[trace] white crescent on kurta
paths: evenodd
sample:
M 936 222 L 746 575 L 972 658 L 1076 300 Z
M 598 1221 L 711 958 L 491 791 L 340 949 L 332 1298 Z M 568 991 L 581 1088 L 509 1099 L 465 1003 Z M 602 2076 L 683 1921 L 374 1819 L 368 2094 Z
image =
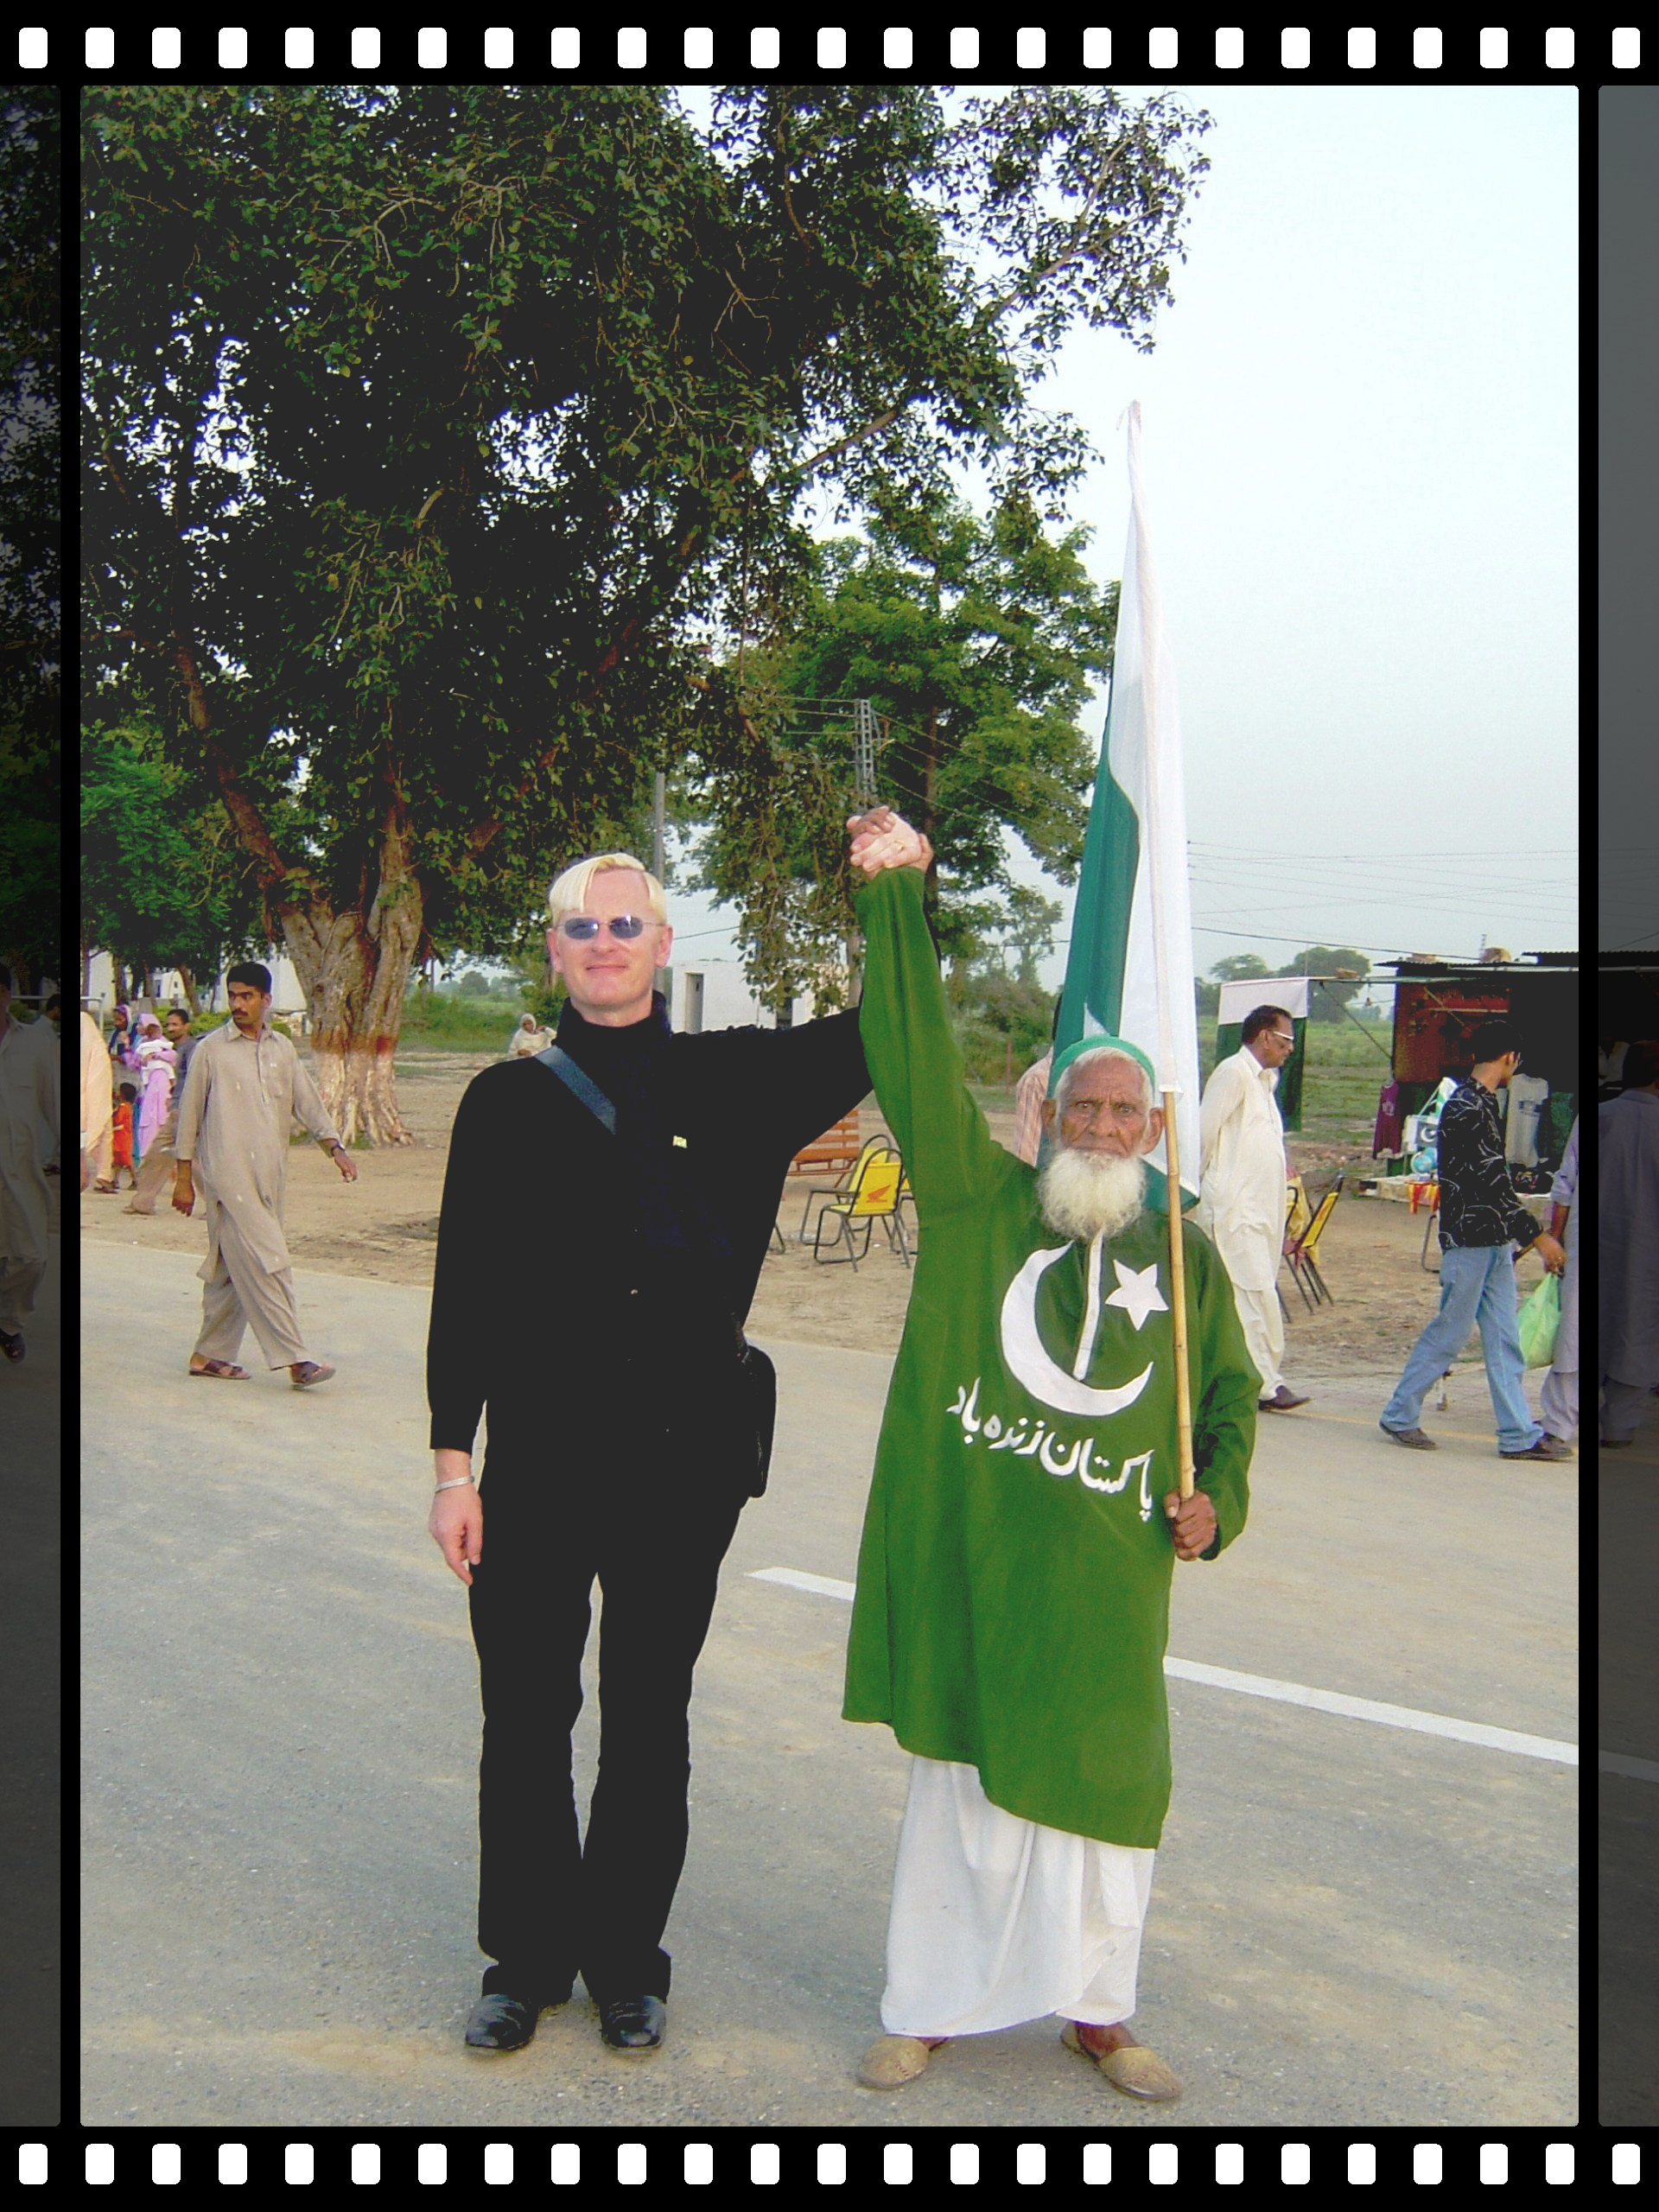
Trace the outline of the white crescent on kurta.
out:
M 1070 1245 L 1033 1252 L 1011 1283 L 1003 1300 L 1001 1315 L 1001 1333 L 1004 1358 L 1010 1372 L 1033 1396 L 1055 1408 L 1088 1418 L 1108 1417 L 1125 1409 L 1140 1396 L 1154 1372 L 1150 1362 L 1135 1379 L 1117 1389 L 1093 1389 L 1081 1382 L 1052 1360 L 1043 1347 L 1036 1325 L 1035 1303 L 1039 1281 L 1046 1269 L 1064 1256 Z

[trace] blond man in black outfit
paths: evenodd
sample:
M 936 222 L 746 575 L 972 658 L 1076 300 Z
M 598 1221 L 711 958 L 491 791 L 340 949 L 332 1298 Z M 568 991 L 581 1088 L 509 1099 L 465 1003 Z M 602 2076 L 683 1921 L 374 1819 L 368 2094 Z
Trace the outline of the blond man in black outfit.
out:
M 485 1069 L 467 1090 L 453 1130 L 436 1257 L 428 1368 L 436 1482 L 429 1528 L 450 1568 L 467 1585 L 485 1719 L 480 1781 L 480 1947 L 491 1961 L 465 2039 L 477 2050 L 511 2051 L 531 2039 L 541 2008 L 567 2000 L 578 1971 L 598 2005 L 602 2038 L 616 2050 L 652 2051 L 662 2043 L 671 1967 L 662 1938 L 686 1849 L 690 1694 L 724 1557 L 744 1503 L 763 1485 L 768 1379 L 741 1337 L 790 1159 L 868 1092 L 856 1011 L 791 1028 L 672 1035 L 652 971 L 667 963 L 673 938 L 660 885 L 631 855 L 606 854 L 564 873 L 550 893 L 550 952 L 569 991 L 551 1052 Z M 569 1751 L 594 1580 L 605 1595 L 599 1657 L 600 1763 L 585 1840 L 579 1839 Z M 489 1453 L 475 1483 L 471 1452 L 486 1406 Z M 505 1170 L 530 1157 L 552 1171 L 526 1179 Z

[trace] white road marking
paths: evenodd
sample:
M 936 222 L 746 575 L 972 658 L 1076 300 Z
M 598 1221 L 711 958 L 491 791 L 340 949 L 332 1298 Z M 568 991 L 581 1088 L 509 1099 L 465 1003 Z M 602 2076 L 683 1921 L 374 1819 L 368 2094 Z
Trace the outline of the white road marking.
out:
M 1165 1675 L 1249 1695 L 1509 1751 L 1519 1755 L 1573 1766 L 1580 1764 L 1579 1746 L 1571 1743 L 1275 1680 L 1166 1656 Z M 782 1567 L 753 1571 L 750 1577 L 851 1602 L 856 1586 L 846 1581 Z M 1659 1781 L 1659 1764 L 1600 1754 L 1601 1770 Z
M 752 1572 L 749 1579 L 762 1580 L 852 1602 L 856 1586 L 852 1583 L 786 1568 L 773 1568 Z
M 1599 1771 L 1651 1782 L 1659 1782 L 1659 1764 L 1635 1757 L 1599 1751 L 1598 1759 Z

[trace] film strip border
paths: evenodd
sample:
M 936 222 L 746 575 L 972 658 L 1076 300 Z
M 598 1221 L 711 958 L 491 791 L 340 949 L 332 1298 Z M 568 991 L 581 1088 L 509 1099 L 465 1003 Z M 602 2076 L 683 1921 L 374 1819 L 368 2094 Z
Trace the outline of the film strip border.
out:
M 1153 81 L 1178 73 L 1183 82 L 1475 81 L 1585 84 L 1648 80 L 1656 40 L 1639 25 L 1483 25 L 1472 18 L 1451 25 L 1223 25 L 1212 20 L 1217 10 L 1185 25 L 1160 22 L 1067 27 L 827 26 L 645 27 L 611 19 L 577 25 L 370 28 L 338 24 L 255 27 L 102 22 L 79 28 L 0 23 L 0 51 L 15 38 L 17 68 L 82 81 L 283 73 L 365 76 L 416 70 L 486 79 L 491 73 L 607 78 L 652 72 L 668 80 L 785 70 L 801 74 L 964 79 Z
M 615 2131 L 378 2130 L 91 2128 L 15 2131 L 0 2172 L 14 2185 L 54 2188 L 416 2182 L 422 2185 L 701 2186 L 935 2185 L 1060 2188 L 1136 2184 L 1178 2187 L 1479 2183 L 1485 2187 L 1639 2187 L 1642 2144 L 1611 2132 L 1468 2129 L 1187 2130 L 1128 2111 L 1114 2129 L 970 2134 L 956 2130 Z M 15 38 L 18 69 L 72 79 L 182 79 L 198 74 L 434 73 L 700 75 L 796 68 L 803 73 L 1084 79 L 1099 73 L 1140 83 L 1179 73 L 1183 81 L 1472 81 L 1593 84 L 1649 81 L 1640 26 L 1249 28 L 1217 26 L 1208 18 L 1186 25 L 913 29 L 901 27 L 645 28 L 608 22 L 575 26 L 398 29 L 88 26 L 86 29 L 0 25 L 0 42 Z
M 1116 2128 L 969 2133 L 953 2129 L 784 2131 L 644 2129 L 551 2131 L 308 2129 L 82 2131 L 79 2145 L 21 2136 L 8 2183 L 52 2190 L 271 2186 L 569 2187 L 588 2193 L 628 2186 L 799 2189 L 833 2186 L 1067 2190 L 1154 2186 L 1173 2189 L 1460 2186 L 1522 2191 L 1641 2187 L 1643 2146 L 1609 2130 L 1593 2145 L 1550 2130 L 1426 2129 L 1186 2130 L 1127 2107 Z

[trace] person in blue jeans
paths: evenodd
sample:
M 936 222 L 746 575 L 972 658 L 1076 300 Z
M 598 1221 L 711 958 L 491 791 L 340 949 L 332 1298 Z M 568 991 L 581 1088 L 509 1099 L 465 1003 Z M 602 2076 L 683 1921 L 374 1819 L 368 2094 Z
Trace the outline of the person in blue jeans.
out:
M 1418 1423 L 1427 1389 L 1452 1364 L 1478 1323 L 1500 1449 L 1503 1459 L 1565 1459 L 1573 1457 L 1570 1445 L 1544 1431 L 1529 1409 L 1523 1389 L 1524 1358 L 1519 1341 L 1512 1243 L 1523 1250 L 1535 1246 L 1548 1272 L 1563 1274 L 1567 1259 L 1560 1243 L 1538 1224 L 1515 1193 L 1504 1154 L 1502 1110 L 1498 1096 L 1521 1065 L 1519 1033 L 1506 1021 L 1482 1024 L 1471 1039 L 1474 1065 L 1441 1109 L 1438 1140 L 1441 1262 L 1440 1310 L 1419 1337 L 1379 1422 L 1383 1431 L 1401 1445 L 1421 1451 L 1439 1448 Z

